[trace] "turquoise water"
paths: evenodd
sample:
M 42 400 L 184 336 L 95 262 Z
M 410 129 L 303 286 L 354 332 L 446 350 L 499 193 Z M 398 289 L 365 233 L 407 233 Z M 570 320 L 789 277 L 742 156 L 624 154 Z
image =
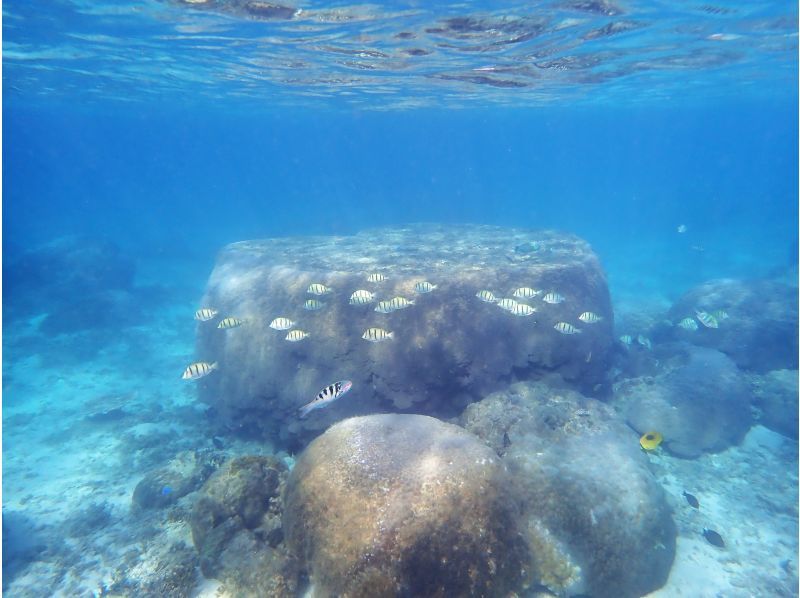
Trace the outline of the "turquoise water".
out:
M 354 234 L 368 228 L 430 222 L 448 225 L 467 223 L 565 231 L 588 241 L 605 269 L 617 326 L 638 326 L 658 341 L 657 324 L 686 291 L 715 279 L 778 281 L 796 290 L 798 221 L 797 5 L 793 3 L 612 2 L 302 3 L 287 7 L 239 0 L 114 2 L 6 2 L 3 7 L 3 437 L 4 589 L 10 595 L 88 595 L 126 579 L 130 596 L 141 592 L 162 561 L 160 550 L 183 541 L 192 568 L 195 549 L 186 527 L 170 527 L 163 513 L 138 518 L 130 510 L 132 491 L 141 478 L 185 450 L 218 449 L 230 455 L 280 453 L 281 440 L 222 435 L 179 374 L 195 357 L 195 313 L 219 251 L 228 243 L 259 238 Z M 654 459 L 653 474 L 675 503 L 679 542 L 673 576 L 660 595 L 769 595 L 796 595 L 797 436 L 756 424 L 743 442 L 688 462 L 667 453 Z M 682 520 L 679 497 L 690 481 L 705 485 L 720 525 L 732 531 L 735 566 L 697 542 L 697 521 Z M 797 303 L 788 302 L 781 320 L 797 327 Z M 631 376 L 631 364 L 615 361 L 608 376 Z M 701 562 L 712 571 L 704 587 L 690 562 Z M 751 542 L 746 520 L 760 522 L 763 538 Z M 736 502 L 748 484 L 756 488 L 752 502 Z M 738 471 L 727 482 L 714 474 L 721 466 Z M 193 592 L 209 590 L 199 576 Z

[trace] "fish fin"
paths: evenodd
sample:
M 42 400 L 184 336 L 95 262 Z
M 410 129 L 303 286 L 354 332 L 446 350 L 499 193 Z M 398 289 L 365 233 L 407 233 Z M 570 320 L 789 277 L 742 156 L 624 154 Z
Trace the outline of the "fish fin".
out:
M 417 300 L 410 300 L 407 302 L 411 305 L 415 305 L 415 301 Z
M 299 417 L 302 418 L 306 417 L 310 411 L 314 410 L 314 403 L 313 401 L 299 408 Z
M 210 364 L 210 370 L 214 370 L 218 369 L 219 365 L 218 362 L 214 362 Z
M 392 339 L 394 339 L 394 332 L 392 331 L 387 333 L 387 338 Z

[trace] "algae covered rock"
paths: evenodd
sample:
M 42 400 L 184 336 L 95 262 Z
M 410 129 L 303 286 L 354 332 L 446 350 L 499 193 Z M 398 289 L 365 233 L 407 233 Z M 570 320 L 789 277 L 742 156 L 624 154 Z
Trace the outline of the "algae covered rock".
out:
M 569 390 L 556 390 L 541 384 L 518 383 L 468 407 L 461 417 L 465 427 L 479 436 L 502 455 L 523 500 L 523 515 L 527 524 L 526 539 L 530 547 L 535 581 L 560 595 L 586 594 L 599 597 L 636 597 L 651 592 L 665 583 L 674 558 L 676 530 L 663 491 L 649 471 L 647 457 L 639 450 L 637 437 L 607 405 Z
M 772 430 L 790 438 L 798 439 L 798 370 L 776 370 L 763 375 L 750 375 L 750 385 L 754 400 L 754 405 L 759 411 L 759 423 Z
M 217 371 L 197 382 L 200 399 L 213 406 L 218 420 L 233 429 L 274 438 L 307 440 L 334 421 L 357 414 L 404 410 L 443 416 L 457 415 L 464 406 L 514 379 L 535 378 L 551 371 L 589 390 L 605 379 L 614 320 L 605 275 L 589 244 L 574 236 L 552 231 L 531 231 L 481 226 L 420 226 L 378 229 L 347 237 L 300 237 L 234 243 L 222 249 L 201 304 L 220 311 L 217 319 L 197 324 L 197 359 L 220 363 Z M 352 379 L 353 389 L 346 397 L 300 421 L 296 410 L 330 383 Z M 488 289 L 498 298 L 508 298 L 521 286 L 543 292 L 522 301 L 537 309 L 532 315 L 515 315 L 475 296 L 479 291 Z M 276 317 L 286 317 L 309 336 L 297 342 L 286 341 L 287 331 L 269 327 Z M 397 297 L 415 302 L 390 313 L 375 312 L 376 302 Z M 361 337 L 373 326 L 393 333 L 391 339 L 371 343 Z M 351 304 L 350 297 L 357 289 L 375 294 L 372 303 Z M 219 318 L 229 316 L 243 320 L 241 327 L 218 329 Z M 575 335 L 561 334 L 553 326 L 563 321 L 583 330 Z M 602 317 L 599 322 L 585 325 L 577 317 L 588 310 Z M 306 291 L 315 282 L 326 287 L 319 296 Z M 564 300 L 542 301 L 548 290 L 557 292 Z M 421 292 L 415 286 L 423 281 L 436 285 Z M 310 310 L 303 307 L 309 298 L 319 302 Z M 386 280 L 370 282 L 370 274 L 380 274 Z
M 149 472 L 137 485 L 134 490 L 132 500 L 135 507 L 144 509 L 163 508 L 170 505 L 180 498 L 198 489 L 218 466 L 222 459 L 221 455 L 211 451 L 200 450 L 181 452 L 165 466 Z
M 284 527 L 289 545 L 305 564 L 318 595 L 367 596 L 504 596 L 522 586 L 528 566 L 528 553 L 518 528 L 518 510 L 510 490 L 508 475 L 498 456 L 465 430 L 426 416 L 393 414 L 358 417 L 339 422 L 311 443 L 299 458 L 288 482 L 284 499 Z
M 741 441 L 753 422 L 747 381 L 730 358 L 719 351 L 685 344 L 669 347 L 669 356 L 663 365 L 663 372 L 655 376 L 630 379 L 617 384 L 615 395 L 628 423 L 641 434 L 653 430 L 660 432 L 664 437 L 663 447 L 679 457 L 694 458 L 704 453 L 720 451 Z
M 798 289 L 783 282 L 771 280 L 748 280 L 723 279 L 708 282 L 685 293 L 670 309 L 669 318 L 676 323 L 687 317 L 695 317 L 695 309 L 712 313 L 723 309 L 729 317 L 719 320 L 717 328 L 707 328 L 701 324 L 696 331 L 683 330 L 677 327 L 673 331 L 674 337 L 698 345 L 719 350 L 731 358 L 738 367 L 760 373 L 785 368 L 796 368 L 798 360 Z

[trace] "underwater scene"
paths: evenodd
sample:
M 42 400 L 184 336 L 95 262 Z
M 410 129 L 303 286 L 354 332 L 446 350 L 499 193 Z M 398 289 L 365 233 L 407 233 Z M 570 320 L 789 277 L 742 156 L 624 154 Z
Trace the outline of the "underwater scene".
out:
M 2 594 L 11 597 L 547 598 L 798 597 L 798 5 L 789 1 L 639 0 L 450 1 L 9 0 L 2 13 Z

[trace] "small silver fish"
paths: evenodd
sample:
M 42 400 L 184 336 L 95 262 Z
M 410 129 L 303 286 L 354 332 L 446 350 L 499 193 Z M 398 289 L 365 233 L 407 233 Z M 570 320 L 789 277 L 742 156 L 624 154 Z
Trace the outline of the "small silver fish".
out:
M 476 295 L 480 300 L 489 303 L 496 303 L 497 299 L 491 291 L 487 290 L 480 290 Z
M 699 321 L 707 328 L 712 328 L 716 329 L 719 325 L 717 319 L 711 314 L 704 311 L 695 310 L 697 319 Z
M 269 325 L 270 328 L 281 331 L 288 330 L 296 325 L 296 323 L 288 318 L 284 317 L 278 317 L 273 319 Z
M 217 327 L 219 329 L 229 329 L 239 327 L 245 323 L 245 321 L 234 317 L 227 317 L 220 321 Z
M 325 407 L 340 398 L 350 390 L 352 386 L 352 382 L 348 380 L 343 380 L 330 385 L 321 390 L 312 401 L 303 406 L 299 410 L 299 415 L 302 419 L 312 410 Z
M 374 300 L 374 294 L 367 290 L 360 289 L 353 292 L 350 297 L 349 302 L 350 305 L 364 305 L 370 303 Z
M 559 304 L 565 301 L 565 298 L 560 294 L 556 292 L 549 292 L 543 296 L 543 301 L 549 304 Z
M 319 296 L 330 294 L 333 290 L 323 284 L 319 283 L 313 283 L 307 288 L 307 293 Z
M 198 362 L 190 365 L 186 368 L 182 375 L 182 379 L 187 380 L 193 380 L 201 378 L 209 374 L 219 367 L 217 362 L 210 363 L 206 362 Z
M 537 290 L 529 287 L 522 287 L 515 290 L 512 295 L 513 297 L 520 298 L 529 299 L 538 296 L 543 292 L 541 290 Z
M 529 316 L 536 312 L 536 309 L 526 304 L 519 303 L 507 311 L 516 316 Z
M 195 319 L 204 322 L 213 319 L 218 314 L 218 310 L 211 308 L 200 308 L 195 313 Z
M 298 342 L 303 340 L 309 336 L 307 332 L 297 329 L 292 330 L 286 335 L 285 340 L 292 342 Z
M 564 322 L 559 322 L 554 325 L 554 329 L 555 329 L 562 334 L 569 335 L 578 334 L 582 332 L 581 330 L 568 323 Z
M 304 302 L 303 306 L 304 310 L 315 311 L 323 309 L 326 305 L 326 303 L 320 301 L 315 299 L 309 299 Z
M 387 278 L 386 276 L 380 273 L 373 273 L 369 275 L 368 275 L 366 280 L 369 282 L 374 283 L 384 282 Z
M 381 328 L 374 327 L 366 329 L 362 336 L 363 339 L 372 342 L 380 342 L 385 340 L 394 338 L 393 332 L 389 332 Z
M 625 345 L 629 346 L 632 344 L 633 340 L 632 336 L 627 334 L 619 337 L 620 342 L 621 342 Z
M 578 317 L 579 320 L 585 323 L 593 324 L 598 322 L 602 320 L 603 318 L 592 312 L 582 312 Z
M 730 317 L 727 311 L 721 309 L 710 313 L 715 318 L 716 318 L 718 322 L 724 321 Z
M 395 310 L 405 309 L 411 306 L 415 305 L 415 300 L 408 300 L 403 297 L 398 296 L 391 299 L 390 302 L 392 306 Z
M 695 331 L 698 329 L 698 325 L 694 318 L 686 317 L 677 324 L 680 328 L 691 331 Z
M 502 298 L 497 301 L 497 306 L 504 310 L 511 311 L 515 306 L 519 305 L 519 302 L 513 299 L 509 298 Z
M 646 337 L 640 334 L 637 337 L 637 343 L 649 350 L 653 349 L 652 348 L 652 344 L 650 340 Z
M 383 313 L 386 314 L 391 313 L 396 310 L 392 305 L 391 300 L 383 300 L 378 303 L 374 310 L 379 313 Z
M 431 283 L 427 281 L 423 281 L 415 284 L 414 289 L 416 293 L 422 294 L 431 292 L 437 288 L 437 285 Z

